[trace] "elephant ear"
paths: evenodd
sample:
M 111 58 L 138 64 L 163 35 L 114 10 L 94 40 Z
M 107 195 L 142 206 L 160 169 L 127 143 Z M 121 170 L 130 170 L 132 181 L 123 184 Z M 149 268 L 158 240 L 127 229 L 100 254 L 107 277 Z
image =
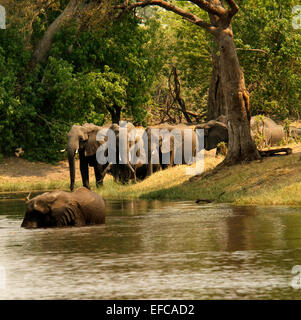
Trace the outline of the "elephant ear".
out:
M 100 142 L 96 140 L 96 135 L 97 137 L 98 130 L 94 130 L 88 134 L 88 139 L 85 144 L 85 156 L 92 156 L 96 154 L 96 152 L 100 145 Z
M 51 208 L 53 221 L 55 221 L 55 225 L 60 226 L 75 226 L 78 220 L 81 216 L 79 216 L 79 209 L 77 201 L 67 200 L 66 201 L 58 202 L 54 204 Z
M 38 196 L 30 201 L 31 203 L 32 209 L 41 213 L 44 214 L 48 213 L 51 209 L 51 205 L 55 202 L 57 198 L 57 194 L 56 192 L 52 193 L 48 193 L 48 192 Z

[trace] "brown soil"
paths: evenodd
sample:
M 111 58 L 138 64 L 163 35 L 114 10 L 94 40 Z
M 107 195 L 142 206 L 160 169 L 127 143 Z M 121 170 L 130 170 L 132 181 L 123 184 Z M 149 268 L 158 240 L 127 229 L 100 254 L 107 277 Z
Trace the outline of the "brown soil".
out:
M 55 165 L 48 164 L 40 162 L 31 162 L 21 158 L 13 157 L 8 158 L 4 158 L 0 165 L 0 183 L 8 183 L 29 182 L 33 183 L 37 182 L 61 181 L 68 182 L 70 178 L 69 177 L 69 170 L 68 161 L 62 161 Z M 76 159 L 76 181 L 80 181 L 81 179 L 79 168 L 79 161 L 80 160 Z M 301 152 L 301 144 L 297 145 L 290 145 L 289 147 L 293 149 L 293 153 Z M 215 157 L 215 149 L 208 152 L 205 151 L 205 157 Z M 92 182 L 94 178 L 93 168 L 89 167 L 91 180 Z
M 13 157 L 8 158 L 4 158 L 0 165 L 0 182 L 21 182 L 62 181 L 69 181 L 69 167 L 67 161 L 62 161 L 55 165 L 48 164 L 40 162 L 31 162 L 21 158 Z M 76 160 L 76 178 L 80 178 L 79 165 L 78 160 Z

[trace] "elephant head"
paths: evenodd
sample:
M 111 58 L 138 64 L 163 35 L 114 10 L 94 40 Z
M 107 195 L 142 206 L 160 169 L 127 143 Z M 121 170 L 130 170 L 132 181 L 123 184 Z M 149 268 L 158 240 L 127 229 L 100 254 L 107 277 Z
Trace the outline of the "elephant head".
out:
M 27 204 L 26 212 L 21 227 L 28 228 L 44 228 L 51 227 L 74 226 L 80 226 L 88 224 L 104 223 L 105 217 L 105 206 L 102 198 L 98 195 L 85 188 L 79 188 L 73 193 L 61 191 L 47 192 L 40 195 L 30 200 Z
M 197 126 L 196 125 L 195 129 L 204 129 L 204 146 L 205 150 L 210 150 L 216 148 L 219 143 L 222 142 L 228 142 L 228 130 L 226 124 L 223 123 L 215 120 L 212 120 L 208 122 Z
M 74 188 L 75 176 L 75 160 L 74 162 L 75 155 L 78 150 L 84 150 L 86 156 L 89 156 L 95 154 L 98 147 L 99 147 L 99 143 L 96 141 L 96 137 L 97 131 L 102 128 L 90 123 L 87 123 L 82 126 L 77 125 L 73 125 L 68 134 L 68 138 L 67 149 L 69 165 L 70 175 L 70 188 L 71 192 Z
M 60 220 L 58 214 L 53 214 L 53 206 L 58 197 L 61 192 L 53 192 L 51 193 L 47 192 L 34 198 L 28 202 L 26 211 L 24 219 L 22 223 L 21 227 L 27 228 L 31 228 L 48 227 L 54 226 L 59 222 L 56 220 Z M 69 206 L 66 202 L 66 208 Z M 63 217 L 63 211 L 62 214 Z
M 132 146 L 136 142 L 129 141 L 129 135 L 133 129 L 135 131 L 135 127 L 131 122 L 126 122 L 121 125 L 115 124 L 115 123 L 111 125 L 110 129 L 114 132 L 116 140 L 116 164 L 112 165 L 111 171 L 115 179 L 122 182 L 126 182 L 134 176 L 135 181 L 136 177 L 135 171 L 133 167 L 130 162 L 129 155 L 129 151 Z

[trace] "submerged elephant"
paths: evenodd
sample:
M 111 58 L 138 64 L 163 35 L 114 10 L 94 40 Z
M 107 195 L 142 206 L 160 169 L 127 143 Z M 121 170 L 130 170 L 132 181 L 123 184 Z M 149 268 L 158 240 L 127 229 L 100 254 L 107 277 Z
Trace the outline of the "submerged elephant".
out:
M 100 144 L 96 139 L 98 131 L 104 128 L 107 128 L 111 125 L 106 125 L 102 127 L 97 126 L 91 123 L 87 123 L 82 126 L 77 125 L 73 125 L 68 134 L 68 140 L 67 149 L 69 165 L 70 175 L 70 188 L 71 192 L 74 188 L 75 178 L 75 162 L 74 160 L 76 152 L 78 151 L 80 160 L 80 169 L 83 185 L 86 188 L 90 189 L 89 178 L 89 166 L 94 167 L 94 171 L 96 180 L 96 187 L 102 185 L 104 177 L 106 173 L 107 165 L 102 165 L 97 162 L 96 157 L 96 152 Z
M 27 207 L 24 219 L 20 227 L 29 228 L 41 228 L 54 227 L 77 226 L 81 226 L 97 224 L 103 224 L 105 221 L 105 204 L 102 198 L 97 194 L 84 187 L 82 187 L 71 193 L 72 192 L 57 191 L 44 193 L 32 199 L 27 203 Z

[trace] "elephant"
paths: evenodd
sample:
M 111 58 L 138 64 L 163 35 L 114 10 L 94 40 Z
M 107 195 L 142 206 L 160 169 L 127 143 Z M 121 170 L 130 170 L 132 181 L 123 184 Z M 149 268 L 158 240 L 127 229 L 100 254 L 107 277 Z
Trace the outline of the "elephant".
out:
M 257 116 L 253 116 L 250 121 L 251 132 L 251 136 L 252 136 L 254 140 L 258 135 L 263 138 L 265 145 L 271 145 L 271 146 L 279 144 L 285 136 L 285 132 L 282 126 L 277 124 L 271 119 L 267 117 Z
M 290 126 L 289 128 L 289 132 L 291 137 L 297 139 L 295 138 L 300 138 L 301 136 L 301 128 L 298 128 L 294 126 Z
M 188 164 L 192 163 L 196 154 L 196 134 L 194 130 L 184 124 L 173 125 L 167 124 L 161 124 L 156 126 L 151 126 L 147 128 L 149 136 L 151 134 L 151 140 L 149 137 L 149 149 L 148 153 L 149 157 L 148 162 L 150 167 L 148 171 L 151 174 L 154 167 L 151 160 L 151 154 L 156 156 L 162 169 L 168 168 L 177 164 Z M 189 148 L 191 145 L 191 154 L 186 154 L 188 158 L 185 158 L 185 153 L 186 149 L 183 146 L 187 144 Z M 185 136 L 185 130 L 191 131 L 191 136 Z M 158 143 L 158 146 L 155 144 Z
M 265 117 L 259 120 L 257 116 L 253 116 L 250 121 L 251 133 L 251 137 L 255 138 L 257 134 L 261 134 L 264 138 L 265 143 L 269 145 L 274 145 L 280 143 L 283 138 L 285 137 L 285 133 L 281 125 L 277 125 L 272 119 Z M 210 150 L 216 148 L 219 143 L 222 142 L 228 143 L 228 130 L 225 116 L 221 116 L 216 120 L 211 120 L 205 123 L 197 125 L 194 129 L 204 129 L 204 146 L 205 150 Z
M 89 178 L 89 170 L 88 166 L 93 166 L 96 180 L 96 186 L 98 187 L 103 184 L 103 180 L 107 170 L 107 164 L 103 165 L 99 164 L 96 159 L 96 152 L 101 143 L 96 140 L 97 132 L 103 128 L 107 128 L 111 125 L 108 124 L 102 127 L 95 125 L 91 123 L 87 123 L 81 126 L 77 125 L 73 125 L 70 130 L 68 134 L 68 140 L 67 149 L 69 165 L 70 175 L 70 188 L 71 192 L 74 188 L 75 178 L 75 162 L 74 160 L 77 150 L 79 154 L 80 164 L 80 169 L 82 180 L 83 186 L 90 189 Z
M 202 124 L 197 125 L 194 129 L 203 129 L 204 131 L 204 149 L 208 151 L 212 149 L 217 148 L 217 145 L 221 142 L 229 143 L 228 142 L 228 130 L 227 125 L 223 122 L 222 122 L 215 120 L 210 120 L 209 122 Z
M 129 155 L 129 151 L 136 141 L 131 141 L 128 138 L 132 131 L 135 130 L 135 126 L 129 122 L 124 122 L 124 125 L 121 126 L 118 124 L 113 123 L 109 128 L 110 130 L 114 132 L 116 147 L 116 162 L 110 165 L 110 171 L 113 176 L 115 181 L 125 183 L 132 179 L 136 182 L 136 172 L 133 166 L 130 162 Z M 124 138 L 120 133 L 121 128 L 126 130 L 127 135 Z M 127 139 L 123 144 L 119 143 L 121 138 Z M 120 153 L 121 146 L 123 146 L 127 149 Z
M 54 227 L 81 226 L 99 224 L 105 223 L 105 204 L 103 199 L 97 194 L 82 186 L 73 192 L 58 191 L 48 192 L 39 195 L 28 201 L 25 215 L 21 227 L 26 228 L 43 228 Z

